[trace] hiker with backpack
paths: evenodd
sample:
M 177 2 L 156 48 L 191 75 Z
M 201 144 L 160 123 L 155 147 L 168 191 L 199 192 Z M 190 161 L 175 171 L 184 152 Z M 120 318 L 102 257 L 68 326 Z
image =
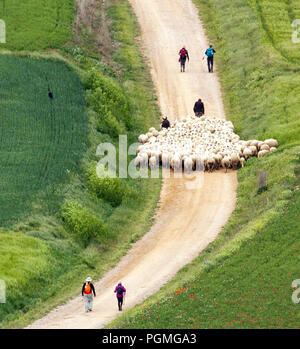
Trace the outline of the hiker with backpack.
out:
M 199 97 L 198 101 L 196 101 L 193 109 L 195 114 L 195 116 L 200 117 L 203 115 L 204 115 L 204 105 L 201 99 Z
M 126 294 L 126 290 L 124 286 L 123 286 L 121 281 L 120 280 L 115 288 L 114 292 L 116 293 L 116 297 L 117 297 L 119 311 L 122 311 L 123 299 L 124 299 Z
M 211 72 L 212 74 L 213 70 L 213 63 L 214 53 L 216 53 L 216 52 L 213 48 L 211 44 L 207 50 L 206 50 L 205 54 L 207 57 L 208 70 L 209 74 Z M 203 58 L 204 60 L 204 57 Z
M 181 70 L 181 72 L 185 72 L 185 66 L 186 60 L 187 58 L 189 62 L 189 57 L 188 52 L 185 47 L 185 45 L 179 52 L 179 59 Z
M 96 294 L 94 286 L 91 282 L 92 282 L 92 278 L 88 277 L 83 285 L 82 290 L 82 297 L 84 298 L 85 308 L 85 312 L 87 312 L 92 311 L 93 303 L 93 296 L 96 297 Z

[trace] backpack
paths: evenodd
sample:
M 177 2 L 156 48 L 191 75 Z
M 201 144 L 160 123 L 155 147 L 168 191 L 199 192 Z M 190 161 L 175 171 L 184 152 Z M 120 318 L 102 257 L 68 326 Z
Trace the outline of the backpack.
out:
M 87 294 L 90 294 L 91 292 L 91 287 L 89 283 L 87 284 L 86 284 L 84 292 Z
M 208 48 L 206 52 L 207 57 L 213 57 L 214 52 L 213 54 L 213 48 Z
M 117 294 L 122 295 L 123 294 L 123 290 L 122 286 L 119 285 L 117 289 Z
M 182 57 L 186 57 L 186 52 L 185 48 L 182 48 L 180 51 L 180 56 Z

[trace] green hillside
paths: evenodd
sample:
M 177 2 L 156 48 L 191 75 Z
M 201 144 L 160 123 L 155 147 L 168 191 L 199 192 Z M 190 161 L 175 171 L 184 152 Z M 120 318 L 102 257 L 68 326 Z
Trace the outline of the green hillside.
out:
M 182 269 L 178 275 L 155 295 L 112 325 L 119 328 L 274 328 L 300 328 L 300 307 L 291 301 L 292 281 L 299 278 L 300 272 L 299 256 L 300 206 L 299 196 L 300 132 L 300 56 L 299 44 L 292 43 L 292 34 L 295 29 L 291 25 L 294 20 L 300 17 L 300 5 L 298 1 L 260 0 L 194 0 L 209 38 L 216 50 L 216 64 L 221 83 L 227 118 L 233 121 L 237 133 L 244 139 L 257 139 L 276 138 L 279 142 L 278 150 L 260 159 L 253 158 L 246 162 L 246 166 L 238 172 L 239 187 L 236 208 L 228 222 L 216 240 L 208 246 L 192 264 Z M 267 179 L 263 187 L 259 187 L 259 174 L 263 170 Z
M 21 2 L 15 1 L 5 1 L 5 8 L 0 6 L 0 18 L 5 20 L 7 27 L 7 43 L 0 46 L 0 133 L 0 188 L 0 279 L 6 282 L 6 303 L 0 305 L 0 328 L 20 328 L 33 321 L 80 292 L 82 282 L 88 275 L 99 278 L 116 264 L 136 240 L 148 231 L 160 192 L 161 180 L 109 178 L 102 180 L 96 176 L 95 169 L 100 156 L 95 155 L 98 145 L 105 142 L 115 144 L 118 153 L 118 133 L 128 134 L 128 143 L 135 141 L 143 129 L 159 123 L 159 112 L 150 76 L 135 40 L 139 30 L 137 23 L 126 0 L 113 0 L 95 8 L 95 14 L 104 22 L 100 24 L 111 29 L 107 36 L 105 45 L 116 48 L 104 56 L 100 55 L 95 42 L 98 28 L 88 31 L 82 26 L 72 34 L 76 11 L 72 1 L 26 1 Z M 49 90 L 53 95 L 53 99 L 49 98 Z

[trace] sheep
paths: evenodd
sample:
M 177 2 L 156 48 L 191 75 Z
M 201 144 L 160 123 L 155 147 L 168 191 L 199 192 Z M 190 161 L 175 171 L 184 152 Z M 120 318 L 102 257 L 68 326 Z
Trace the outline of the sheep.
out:
M 235 153 L 233 153 L 231 157 L 231 162 L 232 168 L 237 169 L 240 163 L 240 157 Z
M 170 166 L 170 154 L 166 152 L 162 153 L 162 166 L 166 168 L 169 168 Z
M 265 150 L 269 151 L 270 149 L 269 145 L 265 143 L 260 146 L 260 150 Z
M 146 143 L 148 140 L 148 136 L 144 134 L 141 134 L 138 139 L 140 143 Z
M 257 154 L 257 147 L 253 145 L 251 145 L 247 148 L 251 150 L 252 156 L 258 155 Z
M 226 156 L 222 159 L 221 164 L 222 168 L 225 168 L 225 173 L 227 173 L 227 170 L 230 166 L 230 161 L 231 159 L 227 156 Z
M 278 143 L 277 140 L 273 139 L 266 139 L 264 142 L 264 144 L 267 144 L 270 148 L 273 147 L 277 148 L 278 147 Z
M 220 154 L 216 154 L 215 157 L 215 168 L 218 169 L 220 168 L 222 159 L 222 155 Z
M 189 169 L 197 170 L 200 168 L 209 171 L 216 170 L 223 167 L 227 172 L 228 168 L 236 169 L 244 166 L 245 161 L 252 156 L 256 156 L 260 157 L 271 151 L 275 151 L 278 145 L 277 139 L 266 139 L 264 142 L 253 139 L 246 141 L 241 139 L 233 130 L 233 124 L 229 121 L 205 116 L 200 118 L 187 116 L 180 121 L 176 120 L 170 128 L 158 131 L 153 127 L 149 128 L 148 132 L 138 138 L 140 144 L 137 151 L 138 155 L 144 154 L 146 159 L 142 162 L 142 158 L 137 158 L 136 162 L 140 164 L 145 163 L 148 165 L 153 166 L 160 163 L 164 166 L 171 166 L 175 171 L 182 170 L 182 161 Z
M 252 151 L 247 147 L 243 150 L 243 155 L 245 159 L 247 159 L 252 155 Z
M 141 162 L 142 164 L 143 158 L 143 156 L 142 158 L 139 154 L 134 160 L 135 167 L 136 166 L 140 166 Z
M 180 156 L 177 154 L 175 154 L 171 159 L 170 163 L 171 167 L 174 171 L 177 171 L 181 169 L 182 162 Z
M 138 153 L 142 151 L 143 149 L 143 145 L 139 145 L 137 148 L 137 151 Z
M 214 170 L 215 163 L 215 159 L 212 155 L 210 158 L 209 156 L 206 163 L 207 165 L 207 170 L 210 172 L 212 172 L 213 168 Z
M 191 157 L 186 156 L 184 159 L 184 172 L 190 173 L 193 169 L 193 162 Z
M 145 152 L 140 152 L 138 156 L 139 156 L 139 165 L 140 167 L 144 167 L 148 166 L 148 154 Z
M 257 149 L 259 141 L 257 140 L 252 140 L 250 144 L 250 146 L 255 146 Z
M 240 157 L 240 162 L 242 169 L 244 167 L 245 159 L 244 157 Z
M 259 151 L 261 146 L 262 145 L 265 143 L 263 141 L 258 141 L 258 144 L 257 147 Z
M 153 136 L 152 132 L 147 132 L 146 135 L 148 138 L 149 139 Z
M 156 156 L 151 156 L 149 160 L 149 165 L 151 169 L 153 169 L 157 167 L 158 165 L 158 160 Z
M 263 156 L 268 153 L 270 152 L 267 150 L 260 150 L 258 153 L 258 158 L 262 157 Z
M 204 161 L 202 156 L 200 155 L 196 155 L 195 158 L 195 170 L 196 170 L 204 171 L 205 167 L 204 169 Z

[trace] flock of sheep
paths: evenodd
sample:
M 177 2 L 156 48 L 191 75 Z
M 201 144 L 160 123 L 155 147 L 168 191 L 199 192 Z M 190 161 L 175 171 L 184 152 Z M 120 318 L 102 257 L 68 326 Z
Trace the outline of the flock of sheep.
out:
M 230 168 L 237 169 L 244 166 L 245 161 L 249 158 L 254 156 L 261 157 L 270 152 L 274 151 L 278 146 L 278 142 L 274 139 L 266 139 L 265 141 L 251 140 L 247 141 L 241 140 L 239 136 L 235 134 L 233 124 L 229 121 L 217 118 L 204 116 L 200 117 L 188 117 L 180 121 L 175 121 L 169 129 L 163 128 L 159 131 L 152 127 L 146 134 L 143 134 L 138 137 L 139 143 L 135 165 L 142 167 L 150 166 L 151 169 L 157 167 L 160 163 L 164 167 L 171 168 L 175 171 L 183 171 L 201 170 L 212 171 L 222 168 L 226 170 Z

